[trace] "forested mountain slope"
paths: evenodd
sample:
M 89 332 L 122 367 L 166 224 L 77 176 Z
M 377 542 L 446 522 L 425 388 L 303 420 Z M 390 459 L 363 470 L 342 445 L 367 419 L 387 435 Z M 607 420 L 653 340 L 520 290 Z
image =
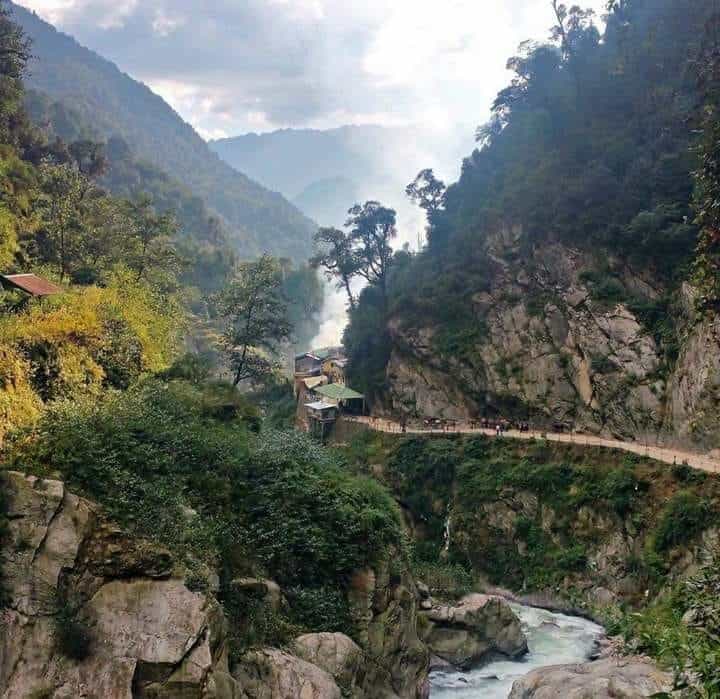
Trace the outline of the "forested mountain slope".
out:
M 666 431 L 714 444 L 720 396 L 719 335 L 717 317 L 701 304 L 693 284 L 693 257 L 698 233 L 693 206 L 693 173 L 700 165 L 696 147 L 705 98 L 698 86 L 698 64 L 715 6 L 711 0 L 625 0 L 613 3 L 603 37 L 587 13 L 573 8 L 547 42 L 526 42 L 508 64 L 516 76 L 496 98 L 492 120 L 478 131 L 479 147 L 464 161 L 461 179 L 446 190 L 442 202 L 430 209 L 427 247 L 418 255 L 397 254 L 385 296 L 380 288 L 368 288 L 353 316 L 346 337 L 356 381 L 391 412 L 455 415 L 502 414 L 630 436 Z
M 27 81 L 29 87 L 71 104 L 87 124 L 91 123 L 104 139 L 119 136 L 128 143 L 139 157 L 159 167 L 180 181 L 227 221 L 238 250 L 242 255 L 252 255 L 264 250 L 296 259 L 306 259 L 314 224 L 279 194 L 271 192 L 221 161 L 198 134 L 173 111 L 167 103 L 145 86 L 123 73 L 113 64 L 87 49 L 22 7 L 13 5 L 14 16 L 33 42 L 33 59 Z

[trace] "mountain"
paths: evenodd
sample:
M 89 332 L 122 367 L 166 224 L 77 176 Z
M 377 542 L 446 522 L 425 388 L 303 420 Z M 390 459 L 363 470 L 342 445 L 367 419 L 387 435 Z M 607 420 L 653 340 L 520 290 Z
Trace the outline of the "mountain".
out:
M 208 144 L 228 164 L 247 173 L 266 186 L 281 192 L 322 225 L 341 225 L 350 206 L 362 200 L 377 199 L 400 210 L 406 206 L 404 188 L 421 167 L 435 166 L 445 170 L 448 163 L 456 163 L 469 146 L 471 130 L 459 127 L 445 134 L 436 134 L 420 128 L 395 128 L 370 125 L 352 125 L 326 130 L 300 129 L 285 129 L 263 134 L 250 134 L 212 141 Z
M 700 306 L 693 268 L 698 230 L 693 221 L 693 173 L 698 169 L 697 124 L 705 112 L 696 74 L 706 25 L 715 7 L 711 0 L 683 4 L 673 0 L 629 0 L 612 5 L 604 35 L 578 10 L 574 10 L 562 44 L 525 43 L 509 63 L 516 75 L 495 101 L 492 120 L 479 131 L 480 145 L 463 163 L 462 173 L 429 217 L 428 245 L 417 255 L 397 254 L 385 297 L 379 288 L 366 289 L 345 336 L 353 384 L 393 414 L 438 415 L 460 418 L 497 415 L 626 437 L 679 438 L 717 447 L 720 319 Z
M 33 59 L 27 81 L 28 87 L 70 104 L 105 140 L 117 135 L 131 145 L 137 156 L 175 177 L 226 221 L 239 254 L 249 256 L 265 250 L 271 253 L 296 259 L 306 259 L 314 224 L 280 194 L 272 192 L 226 164 L 211 151 L 205 142 L 167 103 L 145 86 L 120 71 L 115 65 L 82 46 L 72 38 L 58 31 L 35 14 L 17 5 L 12 5 L 13 16 L 32 40 Z

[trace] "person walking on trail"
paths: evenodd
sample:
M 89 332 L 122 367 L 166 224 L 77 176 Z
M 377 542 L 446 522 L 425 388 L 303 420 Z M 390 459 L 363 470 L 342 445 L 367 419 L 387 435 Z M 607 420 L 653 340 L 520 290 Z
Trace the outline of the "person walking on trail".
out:
M 501 437 L 502 435 L 502 427 L 500 423 L 498 422 L 496 425 L 496 435 L 497 437 Z

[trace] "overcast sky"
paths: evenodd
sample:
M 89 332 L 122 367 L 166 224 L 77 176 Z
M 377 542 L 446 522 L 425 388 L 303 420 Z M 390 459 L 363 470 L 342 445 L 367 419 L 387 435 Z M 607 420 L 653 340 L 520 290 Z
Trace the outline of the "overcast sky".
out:
M 504 64 L 522 39 L 545 39 L 553 20 L 548 0 L 18 0 L 159 93 L 205 137 L 218 137 L 290 126 L 329 127 L 350 123 L 417 124 L 441 128 L 455 123 L 476 124 L 485 120 L 494 95 L 509 79 Z M 589 0 L 586 4 L 600 10 L 605 0 Z

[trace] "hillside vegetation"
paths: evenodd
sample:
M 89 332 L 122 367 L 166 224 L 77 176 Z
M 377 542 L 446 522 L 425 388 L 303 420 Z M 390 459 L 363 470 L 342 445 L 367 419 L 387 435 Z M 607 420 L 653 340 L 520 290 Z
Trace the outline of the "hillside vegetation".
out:
M 340 450 L 360 474 L 371 473 L 389 487 L 400 502 L 415 538 L 414 564 L 416 575 L 428 583 L 434 595 L 453 596 L 479 586 L 498 585 L 542 604 L 566 600 L 565 605 L 587 610 L 608 622 L 610 632 L 623 635 L 631 652 L 649 652 L 683 678 L 689 667 L 700 674 L 705 697 L 714 697 L 718 681 L 717 594 L 718 531 L 717 519 L 720 508 L 720 479 L 680 464 L 674 467 L 612 450 L 558 444 L 537 440 L 526 444 L 484 437 L 400 437 L 367 432 Z
M 13 16 L 33 41 L 33 57 L 28 83 L 30 87 L 68 105 L 105 140 L 118 136 L 130 145 L 140 158 L 163 170 L 181 182 L 227 222 L 237 252 L 246 257 L 265 252 L 299 261 L 307 259 L 313 224 L 280 195 L 269 191 L 220 160 L 197 133 L 174 112 L 159 96 L 121 71 L 113 64 L 80 45 L 72 38 L 59 32 L 36 15 L 17 5 L 12 5 Z
M 627 436 L 666 429 L 714 444 L 710 424 L 716 409 L 717 366 L 702 368 L 712 378 L 690 399 L 677 388 L 687 384 L 687 373 L 699 376 L 693 334 L 710 342 L 715 330 L 699 331 L 694 292 L 686 282 L 695 281 L 694 260 L 699 227 L 693 202 L 700 133 L 714 98 L 700 82 L 705 49 L 712 35 L 713 2 L 627 0 L 611 3 L 604 35 L 586 12 L 574 7 L 555 28 L 552 41 L 526 42 L 508 64 L 515 78 L 495 99 L 492 119 L 478 130 L 478 148 L 464 161 L 461 177 L 435 202 L 419 200 L 428 213 L 427 245 L 418 255 L 396 254 L 386 299 L 369 288 L 352 316 L 345 338 L 351 360 L 353 381 L 393 410 L 530 415 Z
M 150 540 L 173 566 L 173 575 L 194 592 L 201 592 L 229 618 L 232 664 L 249 648 L 284 644 L 305 631 L 344 631 L 362 642 L 362 632 L 350 614 L 348 591 L 351 577 L 359 570 L 381 565 L 406 573 L 407 553 L 399 511 L 387 491 L 375 481 L 348 473 L 341 459 L 300 433 L 272 429 L 273 405 L 288 400 L 289 386 L 267 371 L 264 401 L 217 378 L 217 369 L 203 357 L 182 354 L 183 339 L 196 329 L 197 319 L 189 310 L 198 297 L 184 276 L 179 235 L 174 219 L 128 189 L 128 199 L 110 195 L 101 182 L 125 177 L 106 170 L 105 148 L 66 123 L 65 142 L 57 130 L 39 130 L 28 118 L 23 78 L 31 47 L 0 1 L 0 170 L 3 175 L 0 236 L 3 269 L 34 271 L 55 281 L 62 291 L 45 298 L 31 298 L 10 290 L 0 290 L 0 467 L 61 481 L 101 506 L 103 515 L 133 536 Z M 303 325 L 317 275 L 306 267 L 298 273 L 289 261 L 263 256 L 259 262 L 245 262 L 225 289 L 225 309 L 211 303 L 233 333 L 238 316 L 253 333 L 248 351 L 274 368 L 273 343 L 250 322 L 254 310 L 244 299 L 252 270 L 263 269 L 262 285 L 252 302 L 266 303 L 271 285 L 275 320 L 283 326 L 282 338 Z M 56 630 L 44 652 L 78 662 L 93 654 L 92 633 L 69 600 L 57 600 L 43 587 Z M 7 541 L 6 492 L 0 492 L 0 607 L 6 604 L 1 582 L 23 572 Z M 283 605 L 270 608 L 234 583 L 244 575 L 274 579 L 283 586 Z M 143 168 L 116 140 L 106 144 L 111 165 L 125 162 L 127 178 Z M 163 202 L 176 203 L 187 194 L 169 189 Z M 413 661 L 420 676 L 425 671 L 426 657 L 422 652 Z M 374 666 L 391 665 L 380 649 Z M 303 299 L 303 305 L 288 303 L 288 295 Z M 414 619 L 402 622 L 414 635 Z

